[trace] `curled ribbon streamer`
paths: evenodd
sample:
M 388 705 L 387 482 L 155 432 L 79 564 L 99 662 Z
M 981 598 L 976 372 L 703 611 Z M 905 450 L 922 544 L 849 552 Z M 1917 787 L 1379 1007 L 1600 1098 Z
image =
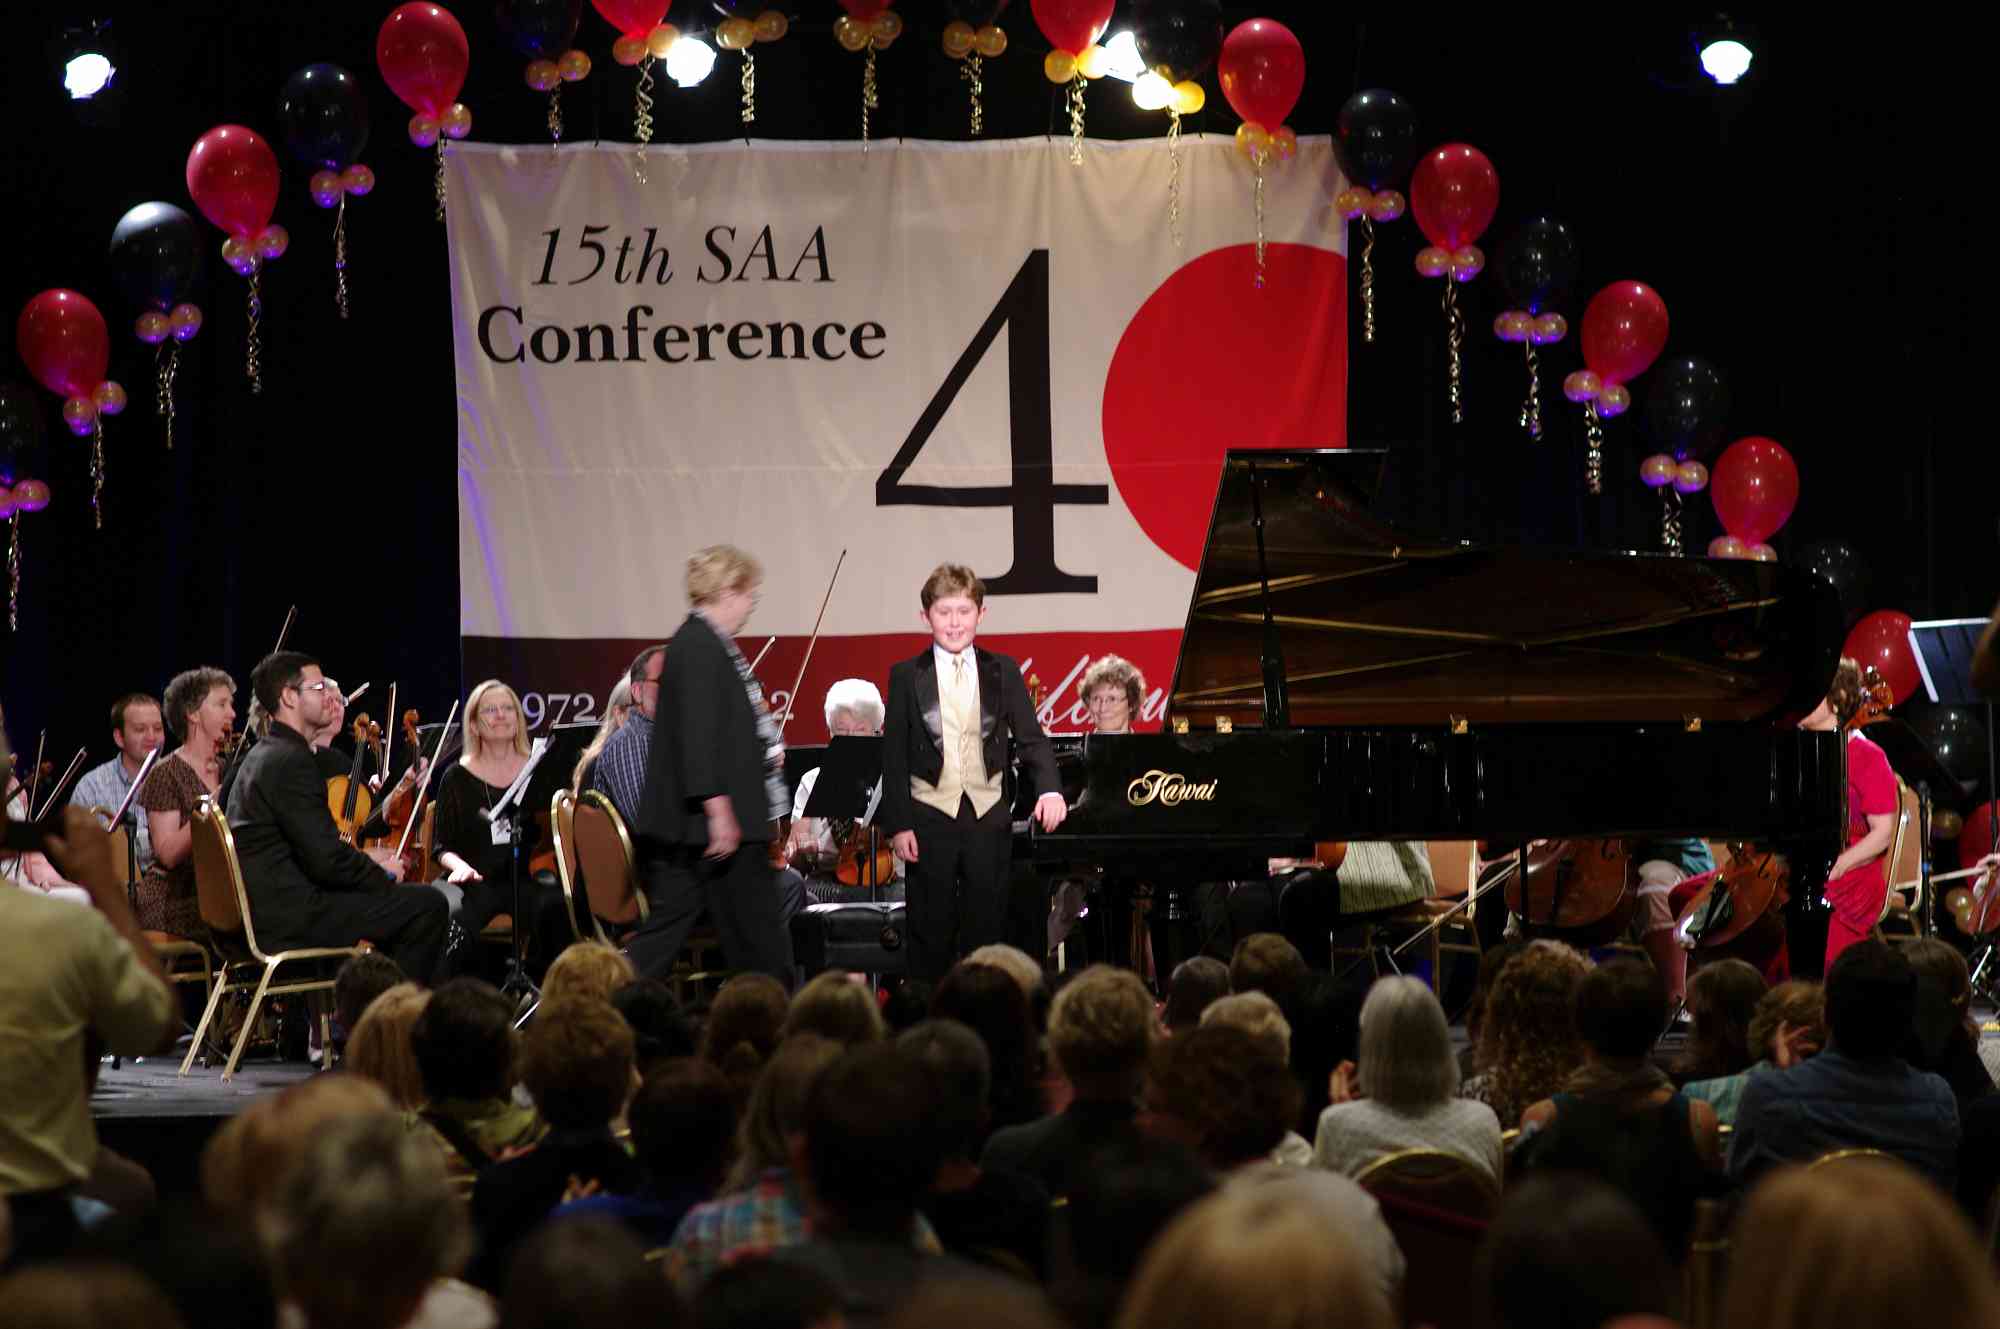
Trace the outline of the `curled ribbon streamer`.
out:
M 1256 228 L 1255 245 L 1256 271 L 1254 278 L 1254 286 L 1261 290 L 1266 283 L 1265 179 L 1264 172 L 1264 158 L 1261 154 L 1254 160 L 1254 199 Z
M 1070 162 L 1078 167 L 1084 162 L 1083 151 L 1085 127 L 1085 92 L 1088 80 L 1080 71 L 1072 77 L 1067 94 L 1071 133 L 1070 150 Z
M 1682 497 L 1675 487 L 1671 484 L 1660 487 L 1663 507 L 1662 526 L 1662 546 L 1668 554 L 1677 557 L 1684 556 L 1681 519 Z
M 1602 494 L 1602 459 L 1603 437 L 1600 418 L 1597 411 L 1595 401 L 1584 401 L 1583 408 L 1585 417 L 1587 441 L 1586 458 L 1586 492 L 1593 496 Z
M 561 105 L 561 84 L 559 83 L 550 90 L 546 121 L 552 144 L 560 145 L 564 130 L 564 123 Z
M 970 105 L 969 114 L 969 134 L 974 137 L 982 137 L 984 128 L 982 95 L 983 91 L 983 58 L 975 52 L 966 56 L 960 66 L 960 77 L 967 81 Z
M 16 512 L 9 518 L 11 529 L 8 559 L 9 581 L 9 622 L 10 632 L 18 629 L 18 611 L 22 558 L 20 526 L 20 513 Z
M 1364 214 L 1360 219 L 1363 235 L 1363 244 L 1360 260 L 1359 288 L 1362 302 L 1364 343 L 1372 344 L 1375 339 L 1374 280 L 1372 257 L 1375 242 L 1375 232 L 1373 219 Z
M 104 449 L 104 428 L 102 415 L 94 422 L 91 450 L 92 502 L 94 529 L 99 530 L 103 528 L 101 505 L 101 498 L 105 472 Z
M 1170 121 L 1168 143 L 1170 171 L 1169 178 L 1169 225 L 1172 242 L 1176 248 L 1185 247 L 1181 211 L 1181 170 L 1180 147 L 1182 131 L 1182 117 L 1178 109 L 1169 107 Z
M 156 359 L 156 411 L 164 423 L 165 446 L 168 451 L 173 448 L 173 418 L 174 412 L 173 389 L 178 357 L 178 344 L 170 339 L 160 346 Z
M 1463 423 L 1463 413 L 1461 351 L 1465 326 L 1464 316 L 1456 301 L 1456 284 L 1453 278 L 1447 273 L 1441 305 L 1447 321 L 1448 337 L 1449 398 L 1452 410 L 1453 424 Z
M 743 63 L 740 82 L 742 107 L 740 120 L 746 125 L 754 123 L 756 117 L 755 102 L 755 70 L 753 53 L 747 48 L 742 51 Z
M 639 146 L 635 149 L 634 170 L 635 178 L 641 186 L 647 182 L 645 167 L 645 146 L 651 142 L 653 135 L 652 109 L 653 105 L 651 90 L 653 85 L 652 70 L 654 58 L 649 55 L 640 62 L 638 79 L 635 89 L 635 140 Z
M 436 201 L 436 220 L 441 223 L 445 220 L 445 214 L 447 193 L 445 156 L 447 140 L 440 134 L 436 147 L 436 161 L 434 177 L 434 189 Z
M 871 138 L 871 114 L 879 105 L 877 78 L 876 51 L 872 41 L 866 49 L 863 74 L 861 112 L 861 137 L 866 152 Z
M 1520 422 L 1532 438 L 1538 441 L 1542 438 L 1542 426 L 1539 393 L 1538 353 L 1532 338 L 1523 341 L 1525 358 L 1529 379 L 1528 391 L 1521 410 Z
M 245 369 L 252 394 L 261 394 L 262 388 L 260 357 L 260 327 L 259 322 L 262 310 L 260 290 L 260 269 L 252 269 L 248 276 L 246 351 Z
M 336 274 L 336 301 L 339 317 L 344 320 L 350 317 L 349 293 L 346 270 L 347 266 L 345 218 L 345 192 L 337 205 L 333 234 L 334 250 L 334 267 Z

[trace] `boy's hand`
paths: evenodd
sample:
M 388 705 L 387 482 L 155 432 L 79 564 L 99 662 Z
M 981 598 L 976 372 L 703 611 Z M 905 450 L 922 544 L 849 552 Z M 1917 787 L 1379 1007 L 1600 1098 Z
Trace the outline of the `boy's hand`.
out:
M 916 836 L 913 831 L 906 830 L 894 834 L 891 838 L 892 851 L 898 860 L 907 863 L 917 862 L 919 856 Z
M 1067 816 L 1067 806 L 1062 794 L 1051 792 L 1041 796 L 1037 801 L 1032 816 L 1044 832 L 1053 832 Z

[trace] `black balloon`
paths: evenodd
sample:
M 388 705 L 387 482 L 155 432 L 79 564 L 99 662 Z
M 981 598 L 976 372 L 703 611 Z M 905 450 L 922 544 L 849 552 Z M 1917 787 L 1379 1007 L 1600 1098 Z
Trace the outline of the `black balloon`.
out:
M 1499 278 L 1512 306 L 1538 315 L 1564 302 L 1579 272 L 1578 249 L 1572 232 L 1562 223 L 1549 215 L 1537 215 L 1522 223 L 1508 239 L 1499 259 Z
M 11 485 L 18 480 L 38 475 L 42 463 L 43 421 L 40 404 L 33 390 L 17 382 L 0 380 L 0 485 Z
M 1147 69 L 1162 73 L 1172 83 L 1197 78 L 1218 58 L 1224 33 L 1220 0 L 1137 0 L 1128 16 L 1139 56 Z
M 1940 762 L 1951 775 L 1967 786 L 1976 785 L 1986 775 L 1988 734 L 1969 707 L 1943 706 L 1926 710 L 1912 719 L 1911 728 L 1934 749 Z
M 572 47 L 582 18 L 583 0 L 501 0 L 496 6 L 496 22 L 501 32 L 520 55 L 531 60 L 555 60 Z
M 1730 400 L 1725 379 L 1718 369 L 1698 356 L 1679 356 L 1662 360 L 1653 367 L 1645 408 L 1645 418 L 1650 436 L 1679 459 L 1708 454 L 1723 440 Z
M 129 302 L 140 309 L 166 311 L 191 297 L 201 266 L 200 230 L 189 214 L 173 204 L 157 201 L 139 204 L 119 219 L 110 242 L 108 260 L 114 281 Z
M 1369 89 L 1355 93 L 1340 109 L 1333 142 L 1341 168 L 1350 181 L 1377 191 L 1400 182 L 1413 165 L 1417 151 L 1417 122 L 1415 110 L 1408 101 L 1391 90 Z
M 281 91 L 278 110 L 290 153 L 301 162 L 316 169 L 339 171 L 357 161 L 368 139 L 367 103 L 360 82 L 349 71 L 337 65 L 322 63 L 303 67 L 288 78 Z
M 1852 547 L 1836 540 L 1813 540 L 1793 546 L 1787 561 L 1794 566 L 1817 575 L 1829 582 L 1837 593 L 1844 629 L 1858 619 L 1868 601 L 1866 569 L 1861 558 Z

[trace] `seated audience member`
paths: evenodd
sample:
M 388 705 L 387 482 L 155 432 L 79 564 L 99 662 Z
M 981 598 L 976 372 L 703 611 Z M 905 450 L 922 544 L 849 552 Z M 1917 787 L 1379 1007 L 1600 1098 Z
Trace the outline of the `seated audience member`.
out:
M 686 1213 L 716 1196 L 733 1158 L 738 1121 L 733 1095 L 720 1070 L 696 1058 L 680 1058 L 663 1063 L 645 1078 L 629 1109 L 633 1144 L 646 1180 L 630 1195 L 596 1195 L 566 1203 L 558 1213 L 566 1220 L 574 1216 L 595 1216 L 618 1221 L 650 1250 L 666 1248 Z
M 613 1136 L 612 1125 L 625 1108 L 634 1084 L 634 1039 L 628 1026 L 607 1003 L 580 997 L 544 1002 L 522 1038 L 519 1075 L 548 1127 L 548 1133 L 531 1148 L 515 1157 L 495 1162 L 480 1173 L 472 1194 L 472 1215 L 481 1242 L 473 1281 L 490 1290 L 500 1286 L 512 1248 L 560 1203 L 581 1193 L 630 1194 L 645 1180 L 639 1165 Z
M 1291 1026 L 1275 1002 L 1260 991 L 1225 996 L 1211 1003 L 1202 1013 L 1199 1025 L 1218 1024 L 1239 1028 L 1267 1042 L 1284 1065 L 1291 1065 Z M 1307 1167 L 1314 1163 L 1314 1146 L 1288 1124 L 1284 1137 L 1269 1157 L 1269 1161 L 1282 1166 Z
M 620 988 L 612 995 L 611 1003 L 633 1029 L 638 1068 L 642 1079 L 667 1061 L 695 1056 L 697 1051 L 696 1033 L 670 987 L 659 979 L 639 979 Z
M 1343 981 L 1330 974 L 1308 972 L 1300 985 L 1299 996 L 1291 1008 L 1283 1008 L 1291 1027 L 1291 1067 L 1303 1090 L 1301 1116 L 1294 1128 L 1308 1136 L 1316 1134 L 1319 1116 L 1329 1104 L 1332 1075 L 1340 1063 L 1358 1057 L 1359 1011 L 1365 998 L 1366 984 L 1354 980 Z
M 1748 1028 L 1748 1042 L 1756 1059 L 1752 1065 L 1732 1075 L 1688 1082 L 1681 1091 L 1686 1097 L 1711 1103 L 1721 1124 L 1733 1126 L 1744 1088 L 1752 1076 L 1775 1067 L 1788 1066 L 1819 1051 L 1826 1042 L 1824 995 L 1820 982 L 1812 980 L 1790 980 L 1769 989 L 1759 1001 Z
M 1504 938 L 1483 948 L 1479 957 L 1475 987 L 1463 1014 L 1468 1042 L 1458 1054 L 1462 1083 L 1475 1077 L 1481 1071 L 1480 1058 L 1487 1001 L 1498 975 L 1505 966 L 1526 944 L 1521 940 Z
M 782 1256 L 826 1273 L 841 1290 L 846 1323 L 856 1329 L 882 1325 L 921 1280 L 969 1275 L 974 1269 L 953 1257 L 921 1249 L 912 1236 L 919 1221 L 919 1206 L 937 1173 L 941 1152 L 934 1124 L 935 1102 L 929 1073 L 893 1044 L 873 1043 L 846 1051 L 816 1078 L 808 1095 L 802 1133 L 793 1150 L 803 1173 L 810 1220 L 809 1238 Z
M 1588 1048 L 1585 1062 L 1553 1097 L 1533 1105 L 1523 1114 L 1523 1139 L 1512 1154 L 1511 1167 L 1524 1171 L 1551 1170 L 1588 1172 L 1613 1185 L 1639 1206 L 1676 1259 L 1686 1250 L 1695 1204 L 1723 1163 L 1713 1107 L 1678 1094 L 1666 1074 L 1648 1059 L 1669 1015 L 1665 983 L 1647 960 L 1624 958 L 1612 960 L 1586 974 L 1575 993 L 1574 1020 Z
M 1047 999 L 1045 977 L 1041 966 L 1030 955 L 1016 947 L 1001 943 L 991 943 L 974 949 L 964 957 L 963 964 L 990 966 L 1007 974 L 1020 986 L 1032 1009 L 1037 1003 Z
M 698 1055 L 724 1072 L 737 1098 L 739 1116 L 746 1108 L 760 1073 L 776 1051 L 789 1009 L 789 996 L 783 984 L 769 975 L 751 973 L 735 975 L 724 983 L 712 1001 L 701 1034 Z
M 1143 1086 L 1155 1021 L 1152 997 L 1133 973 L 1097 964 L 1081 972 L 1058 993 L 1050 1011 L 1048 1040 L 1051 1055 L 1075 1092 L 1073 1102 L 1060 1114 L 993 1132 L 980 1159 L 984 1167 L 1027 1174 L 1056 1197 L 1068 1195 L 1075 1186 L 1087 1156 L 1095 1149 L 1136 1135 L 1137 1098 Z
M 930 1018 L 930 1006 L 937 986 L 928 980 L 907 978 L 889 988 L 889 995 L 883 1006 L 883 1015 L 891 1033 L 899 1034 Z
M 693 1329 L 844 1329 L 842 1291 L 832 1280 L 807 1265 L 770 1256 L 747 1256 L 713 1272 L 702 1284 L 692 1303 Z
M 1262 932 L 1249 935 L 1236 945 L 1229 966 L 1232 991 L 1238 993 L 1260 991 L 1271 997 L 1283 1009 L 1289 1010 L 1297 998 L 1308 968 L 1298 949 L 1281 935 L 1273 932 Z
M 818 975 L 804 985 L 792 999 L 781 1032 L 781 1040 L 802 1033 L 813 1033 L 849 1048 L 882 1040 L 887 1030 L 871 987 L 853 980 L 844 972 L 829 971 Z
M 588 940 L 569 944 L 550 964 L 543 978 L 542 996 L 545 1003 L 580 996 L 609 1004 L 617 991 L 635 981 L 636 973 L 629 958 L 615 948 L 597 940 Z
M 1778 1170 L 1753 1190 L 1733 1226 L 1730 1265 L 1719 1322 L 1721 1329 L 1824 1329 L 1828 1326 L 1921 1326 L 1925 1329 L 1989 1329 L 2000 1322 L 2000 1287 L 1989 1252 L 1983 1252 L 1968 1225 L 1928 1183 L 1902 1166 L 1886 1160 L 1852 1160 L 1831 1168 Z
M 1140 1135 L 1114 1143 L 1092 1154 L 1068 1205 L 1052 1211 L 1051 1296 L 1075 1329 L 1108 1329 L 1134 1273 L 1158 1234 L 1190 1206 L 1216 1191 L 1214 1176 L 1188 1148 L 1162 1138 Z
M 931 1076 L 941 1160 L 920 1206 L 948 1252 L 1040 1279 L 1046 1257 L 1049 1197 L 1045 1189 L 1030 1177 L 983 1169 L 975 1161 L 988 1115 L 990 1064 L 986 1048 L 973 1030 L 953 1020 L 938 1019 L 925 1022 L 899 1036 L 895 1045 Z
M 659 1270 L 647 1260 L 642 1244 L 617 1224 L 598 1217 L 547 1224 L 522 1242 L 508 1271 L 498 1329 L 683 1329 L 694 1322 L 670 1289 L 662 1287 Z
M 1914 1069 L 1898 1055 L 1912 1030 L 1917 984 L 1915 970 L 1899 950 L 1883 942 L 1863 939 L 1842 953 L 1827 976 L 1824 989 L 1829 1041 L 1825 1050 L 1795 1065 L 1753 1076 L 1743 1091 L 1728 1159 L 1732 1179 L 1751 1181 L 1773 1164 L 1805 1160 L 1841 1148 L 1872 1147 L 1898 1156 L 1949 1189 L 1953 1183 L 1960 1128 L 1955 1098 L 1943 1077 Z
M 1188 1209 L 1166 1229 L 1146 1255 L 1117 1315 L 1117 1329 L 1208 1329 L 1219 1324 L 1284 1325 L 1308 1329 L 1391 1329 L 1393 1302 L 1366 1259 L 1338 1225 L 1342 1216 L 1329 1211 L 1315 1183 L 1333 1178 L 1295 1173 L 1265 1184 L 1228 1188 Z
M 1174 968 L 1170 977 L 1162 1021 L 1168 1033 L 1179 1033 L 1197 1026 L 1210 1003 L 1230 994 L 1229 968 L 1221 961 L 1209 956 L 1196 956 L 1182 962 Z
M 203 1148 L 199 1169 L 202 1197 L 211 1215 L 248 1230 L 256 1214 L 296 1160 L 302 1147 L 338 1121 L 370 1114 L 393 1113 L 396 1107 L 377 1083 L 343 1070 L 317 1075 L 269 1097 L 257 1099 L 222 1125 Z
M 407 979 L 396 962 L 384 953 L 372 949 L 360 953 L 343 962 L 336 973 L 333 997 L 334 1042 L 337 1055 L 343 1052 L 347 1041 L 365 1011 L 375 998 Z
M 492 1161 L 536 1143 L 548 1129 L 535 1110 L 512 1099 L 518 1040 L 512 1025 L 513 1004 L 484 980 L 461 976 L 438 987 L 410 1030 L 409 1043 L 426 1101 L 418 1115 L 439 1152 L 449 1177 L 462 1185 Z
M 935 987 L 930 1008 L 931 1018 L 957 1021 L 975 1031 L 985 1045 L 989 1059 L 989 1113 L 982 1140 L 993 1131 L 1034 1121 L 1042 1115 L 1040 1085 L 1040 1039 L 1035 1028 L 1029 999 L 1014 979 L 995 966 L 962 962 L 954 966 Z
M 1757 1007 L 1768 987 L 1758 968 L 1738 959 L 1724 959 L 1701 967 L 1686 982 L 1686 1004 L 1689 1026 L 1685 1048 L 1673 1068 L 1676 1082 L 1723 1078 L 1744 1072 L 1758 1059 L 1750 1040 L 1749 1029 Z
M 1428 985 L 1409 977 L 1387 977 L 1374 983 L 1362 1007 L 1359 1061 L 1336 1068 L 1330 1088 L 1332 1103 L 1319 1118 L 1314 1147 L 1315 1162 L 1331 1171 L 1353 1176 L 1384 1155 L 1407 1149 L 1427 1149 L 1452 1154 L 1477 1167 L 1498 1186 L 1503 1166 L 1500 1124 L 1493 1110 L 1485 1104 L 1458 1097 L 1459 1070 L 1444 1012 Z
M 888 1320 L 888 1329 L 934 1329 L 938 1326 L 975 1326 L 979 1329 L 1065 1329 L 1046 1296 L 1039 1289 L 1016 1282 L 933 1280 L 917 1288 Z
M 77 1260 L 41 1264 L 0 1277 L 0 1322 L 16 1329 L 96 1329 L 100 1326 L 144 1326 L 148 1329 L 182 1329 L 186 1323 L 162 1291 L 134 1268 L 102 1260 Z M 8 1267 L 0 1257 L 0 1270 Z
M 1207 1165 L 1221 1174 L 1264 1163 L 1278 1147 L 1296 1114 L 1300 1092 L 1273 1040 L 1218 1021 L 1163 1040 L 1152 1048 L 1142 1098 L 1141 1127 L 1193 1149 Z
M 425 1098 L 423 1081 L 411 1048 L 411 1031 L 431 999 L 431 993 L 407 981 L 388 990 L 369 1004 L 349 1039 L 346 1069 L 382 1085 L 399 1108 L 412 1111 L 422 1106 Z
M 1518 1126 L 1524 1109 L 1558 1091 L 1571 1073 L 1582 1065 L 1588 1053 L 1575 1027 L 1572 1013 L 1575 989 L 1591 967 L 1586 957 L 1564 943 L 1539 939 L 1530 943 L 1501 970 L 1487 999 L 1481 1042 L 1481 1072 L 1461 1086 L 1462 1095 L 1492 1106 L 1504 1131 Z
M 1955 947 L 1937 938 L 1924 938 L 1903 948 L 1903 953 L 1918 973 L 1918 989 L 1913 1033 L 1904 1051 L 1912 1066 L 1941 1075 L 1951 1087 L 1962 1112 L 1976 1101 L 1994 1092 L 1995 1084 L 1979 1055 L 1980 1028 L 1971 1014 L 1971 978 L 1965 956 Z
M 118 753 L 108 761 L 85 772 L 75 784 L 69 803 L 87 809 L 102 809 L 114 813 L 125 803 L 132 784 L 150 754 L 163 750 L 166 735 L 160 703 L 145 693 L 132 693 L 120 698 L 111 708 L 111 736 Z M 136 851 L 136 863 L 142 874 L 152 863 L 148 820 L 144 813 L 128 809 L 127 816 Z
M 135 1055 L 169 1050 L 177 1024 L 175 1004 L 157 958 L 139 929 L 111 859 L 109 838 L 89 811 L 69 806 L 52 826 L 46 852 L 65 874 L 88 891 L 93 908 L 0 884 L 0 1007 L 6 1026 L 0 1037 L 0 1196 L 10 1211 L 16 1260 L 59 1257 L 78 1236 L 72 1194 L 92 1173 L 101 1152 L 89 1104 L 86 1039 L 95 1035 L 109 1051 Z
M 278 1300 L 264 1253 L 247 1225 L 216 1222 L 202 1211 L 197 1197 L 182 1197 L 170 1202 L 168 1214 L 142 1237 L 133 1251 L 133 1263 L 168 1297 L 190 1329 L 270 1329 L 277 1324 Z
M 763 1071 L 739 1125 L 737 1155 L 720 1198 L 693 1207 L 676 1230 L 665 1264 L 669 1276 L 685 1297 L 693 1294 L 708 1274 L 730 1260 L 749 1254 L 764 1254 L 805 1240 L 806 1212 L 793 1162 L 792 1147 L 802 1130 L 807 1096 L 817 1076 L 841 1054 L 840 1045 L 814 1035 L 800 1035 L 780 1047 Z
M 450 1323 L 493 1323 L 489 1302 L 454 1280 L 471 1252 L 471 1235 L 463 1207 L 446 1182 L 440 1159 L 395 1113 L 373 1111 L 335 1121 L 296 1146 L 297 1156 L 256 1213 L 256 1225 L 282 1299 L 306 1329 L 387 1329 L 440 1322 L 451 1307 Z
M 1626 1196 L 1601 1181 L 1581 1175 L 1544 1175 L 1529 1178 L 1509 1190 L 1481 1245 L 1476 1278 L 1486 1296 L 1493 1329 L 1597 1329 L 1622 1315 L 1655 1315 L 1674 1321 L 1681 1313 L 1680 1277 L 1653 1227 Z

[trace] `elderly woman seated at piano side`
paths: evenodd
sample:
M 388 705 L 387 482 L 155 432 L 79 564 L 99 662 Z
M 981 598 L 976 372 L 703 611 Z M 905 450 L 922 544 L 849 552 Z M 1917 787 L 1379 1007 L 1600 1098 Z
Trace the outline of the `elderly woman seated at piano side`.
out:
M 793 824 L 788 850 L 793 865 L 809 877 L 809 892 L 823 903 L 837 897 L 842 891 L 855 890 L 857 899 L 868 899 L 866 886 L 846 887 L 836 881 L 833 874 L 841 847 L 832 820 L 805 815 L 820 773 L 816 767 L 800 777 L 793 804 Z M 824 696 L 823 713 L 829 734 L 834 737 L 877 737 L 882 731 L 886 709 L 879 688 L 868 680 L 848 677 L 831 685 Z M 876 896 L 889 902 L 902 899 L 903 862 L 896 860 L 893 879 L 883 882 Z M 859 825 L 872 821 L 879 798 L 879 782 Z
M 1096 733 L 1130 733 L 1141 716 L 1146 696 L 1146 686 L 1143 674 L 1137 667 L 1116 654 L 1106 654 L 1093 662 L 1086 671 L 1081 687 L 1082 696 Z

